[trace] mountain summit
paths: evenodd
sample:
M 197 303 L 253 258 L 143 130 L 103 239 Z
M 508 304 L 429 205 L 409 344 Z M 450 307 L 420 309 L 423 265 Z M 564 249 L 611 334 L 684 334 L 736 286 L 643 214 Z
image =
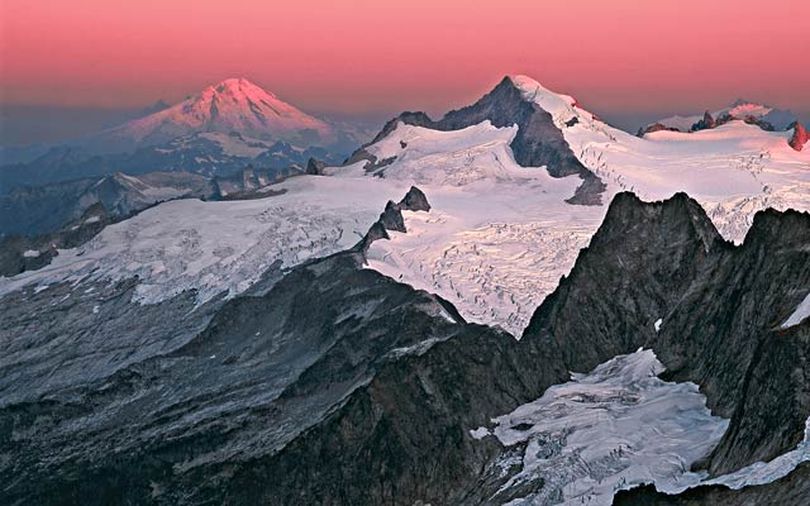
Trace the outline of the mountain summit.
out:
M 108 148 L 135 147 L 159 144 L 183 136 L 202 132 L 237 133 L 249 137 L 268 140 L 281 140 L 309 145 L 328 145 L 336 140 L 336 133 L 331 125 L 304 112 L 244 78 L 231 78 L 205 88 L 199 93 L 173 106 L 98 133 L 93 140 L 109 144 Z

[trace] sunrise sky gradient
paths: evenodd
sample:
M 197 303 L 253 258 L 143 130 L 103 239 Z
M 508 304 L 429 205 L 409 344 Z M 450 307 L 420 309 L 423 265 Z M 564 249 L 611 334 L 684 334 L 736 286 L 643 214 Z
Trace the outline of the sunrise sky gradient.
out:
M 741 96 L 805 114 L 810 110 L 810 2 L 803 0 L 576 0 L 554 1 L 505 0 L 493 1 L 467 0 L 138 0 L 0 0 L 1 87 L 0 105 L 117 108 L 146 106 L 159 98 L 172 102 L 230 76 L 244 76 L 308 111 L 339 114 L 386 114 L 405 109 L 423 109 L 435 113 L 467 103 L 492 87 L 506 73 L 528 74 L 554 90 L 575 95 L 585 107 L 606 114 L 688 112 L 722 106 Z

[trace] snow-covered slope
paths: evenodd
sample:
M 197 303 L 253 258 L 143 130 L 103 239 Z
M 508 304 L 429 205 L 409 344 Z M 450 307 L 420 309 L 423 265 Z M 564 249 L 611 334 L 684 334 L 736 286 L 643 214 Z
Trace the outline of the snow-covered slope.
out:
M 528 77 L 510 78 L 526 100 L 549 112 L 576 157 L 607 184 L 602 206 L 576 206 L 565 203 L 582 181 L 576 175 L 552 179 L 543 167 L 521 167 L 516 163 L 510 145 L 519 127 L 494 128 L 488 121 L 459 130 L 441 131 L 399 123 L 388 135 L 365 149 L 384 163 L 367 172 L 365 160 L 349 166 L 327 169 L 328 176 L 300 176 L 272 188 L 285 193 L 261 200 L 208 203 L 189 201 L 166 203 L 108 229 L 77 251 L 65 251 L 47 269 L 0 281 L 0 293 L 29 282 L 47 283 L 89 274 L 117 278 L 139 274 L 142 285 L 138 293 L 143 301 L 157 300 L 184 288 L 198 288 L 202 300 L 221 290 L 242 291 L 277 259 L 286 266 L 354 244 L 380 213 L 388 199 L 398 199 L 414 184 L 424 191 L 433 208 L 429 213 L 404 213 L 407 233 L 390 232 L 391 240 L 374 242 L 368 253 L 368 266 L 393 278 L 446 297 L 468 320 L 501 326 L 518 336 L 536 307 L 571 268 L 580 249 L 588 244 L 616 191 L 631 190 L 647 200 L 659 200 L 683 190 L 701 202 L 725 238 L 741 241 L 756 211 L 766 208 L 810 210 L 810 152 L 797 152 L 787 145 L 785 132 L 769 132 L 737 121 L 697 133 L 656 132 L 641 139 L 606 125 L 578 106 L 573 98 L 551 92 Z
M 305 113 L 244 78 L 231 78 L 206 88 L 198 94 L 176 105 L 103 132 L 97 135 L 95 141 L 108 141 L 114 144 L 130 144 L 134 146 L 158 144 L 179 137 L 202 132 L 238 133 L 250 137 L 301 142 L 308 144 L 329 145 L 337 140 L 335 129 L 326 122 Z
M 560 277 L 569 271 L 579 249 L 585 246 L 603 217 L 606 206 L 583 207 L 565 204 L 579 181 L 576 177 L 553 179 L 541 168 L 518 167 L 508 147 L 514 129 L 496 129 L 486 123 L 458 131 L 442 132 L 401 124 L 386 138 L 365 149 L 381 160 L 393 160 L 374 172 L 385 179 L 411 181 L 425 191 L 434 209 L 427 215 L 406 215 L 407 234 L 395 234 L 391 241 L 374 243 L 369 254 L 369 265 L 394 278 L 439 293 L 458 306 L 464 316 L 474 321 L 499 325 L 519 334 L 535 307 L 555 288 Z M 810 210 L 810 155 L 795 152 L 787 145 L 785 132 L 767 132 L 737 120 L 715 129 L 689 134 L 658 132 L 641 139 L 611 127 L 578 106 L 573 98 L 551 92 L 529 78 L 520 76 L 511 79 L 528 99 L 550 113 L 576 156 L 608 185 L 605 203 L 618 191 L 631 190 L 647 200 L 659 200 L 683 190 L 702 203 L 725 238 L 741 241 L 756 211 L 767 208 Z
M 115 280 L 139 276 L 140 282 L 135 295 L 138 302 L 153 303 L 165 300 L 185 290 L 198 289 L 197 300 L 203 302 L 223 292 L 233 295 L 248 289 L 271 265 L 288 268 L 310 258 L 324 256 L 347 248 L 357 243 L 376 219 L 388 199 L 400 198 L 405 192 L 395 185 L 380 185 L 370 178 L 355 181 L 351 179 L 301 176 L 272 187 L 274 196 L 255 200 L 211 202 L 196 200 L 179 200 L 165 203 L 145 211 L 132 218 L 108 227 L 90 241 L 77 248 L 62 251 L 48 267 L 9 278 L 0 278 L 0 296 L 33 282 L 43 288 L 51 283 L 101 279 Z

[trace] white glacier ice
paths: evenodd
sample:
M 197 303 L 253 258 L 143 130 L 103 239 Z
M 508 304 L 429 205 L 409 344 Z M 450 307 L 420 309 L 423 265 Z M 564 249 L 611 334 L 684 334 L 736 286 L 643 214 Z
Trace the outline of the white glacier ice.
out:
M 665 369 L 651 350 L 640 350 L 634 353 L 615 357 L 586 374 L 573 374 L 570 382 L 550 387 L 541 397 L 493 420 L 490 428 L 479 427 L 470 433 L 479 439 L 491 433 L 505 446 L 525 445 L 521 451 L 521 469 L 502 486 L 502 490 L 514 488 L 525 482 L 542 478 L 543 486 L 538 492 L 513 500 L 509 504 L 554 504 L 577 505 L 581 504 L 610 505 L 614 493 L 619 489 L 643 483 L 655 483 L 660 490 L 675 490 L 699 482 L 705 475 L 688 472 L 690 464 L 709 453 L 720 439 L 728 426 L 728 421 L 712 415 L 696 385 L 692 383 L 669 383 L 656 377 Z

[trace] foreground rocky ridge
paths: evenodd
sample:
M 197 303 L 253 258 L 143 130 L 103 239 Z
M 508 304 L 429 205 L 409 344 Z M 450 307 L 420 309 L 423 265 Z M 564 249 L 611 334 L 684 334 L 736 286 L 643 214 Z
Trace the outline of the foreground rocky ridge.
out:
M 806 322 L 786 329 L 779 327 L 806 296 L 810 285 L 810 214 L 769 210 L 758 213 L 744 243 L 738 248 L 722 240 L 700 206 L 682 193 L 665 202 L 643 205 L 631 194 L 619 194 L 589 247 L 582 252 L 573 271 L 536 312 L 524 334 L 523 342 L 553 342 L 564 352 L 567 368 L 584 372 L 608 358 L 643 346 L 654 350 L 669 370 L 666 377 L 680 381 L 694 381 L 708 397 L 709 405 L 716 413 L 731 420 L 731 427 L 706 464 L 713 475 L 726 473 L 758 460 L 769 460 L 795 446 L 801 438 L 805 421 L 810 414 L 808 357 L 810 353 L 810 329 Z M 613 213 L 624 219 L 611 219 Z
M 779 326 L 806 295 L 810 280 L 810 216 L 805 213 L 760 212 L 745 243 L 738 248 L 721 240 L 700 206 L 682 193 L 662 203 L 645 204 L 627 193 L 613 201 L 604 223 L 569 275 L 538 309 L 521 340 L 486 326 L 467 324 L 449 303 L 363 268 L 363 242 L 350 251 L 301 265 L 285 275 L 271 269 L 249 294 L 195 308 L 191 293 L 151 307 L 128 303 L 133 282 L 115 287 L 61 286 L 4 297 L 2 339 L 12 353 L 0 362 L 0 477 L 2 502 L 198 504 L 202 503 L 443 504 L 491 504 L 525 496 L 545 485 L 534 480 L 530 489 L 498 490 L 521 466 L 502 470 L 497 463 L 513 450 L 492 438 L 475 439 L 469 431 L 540 396 L 550 386 L 568 381 L 570 370 L 586 371 L 609 357 L 650 346 L 671 369 L 670 377 L 699 382 L 713 409 L 733 419 L 727 435 L 707 463 L 713 472 L 723 472 L 788 450 L 800 435 L 794 424 L 810 415 L 806 389 L 808 322 L 780 330 Z M 391 202 L 364 240 L 377 239 L 373 230 L 399 230 L 402 209 L 429 210 L 425 196 L 413 189 L 399 204 Z M 753 430 L 763 434 L 749 449 L 740 445 Z M 102 304 L 87 297 L 89 289 L 105 290 Z M 767 353 L 766 339 L 786 341 Z M 772 368 L 789 360 L 785 373 L 771 374 Z M 172 315 L 184 316 L 165 328 Z

